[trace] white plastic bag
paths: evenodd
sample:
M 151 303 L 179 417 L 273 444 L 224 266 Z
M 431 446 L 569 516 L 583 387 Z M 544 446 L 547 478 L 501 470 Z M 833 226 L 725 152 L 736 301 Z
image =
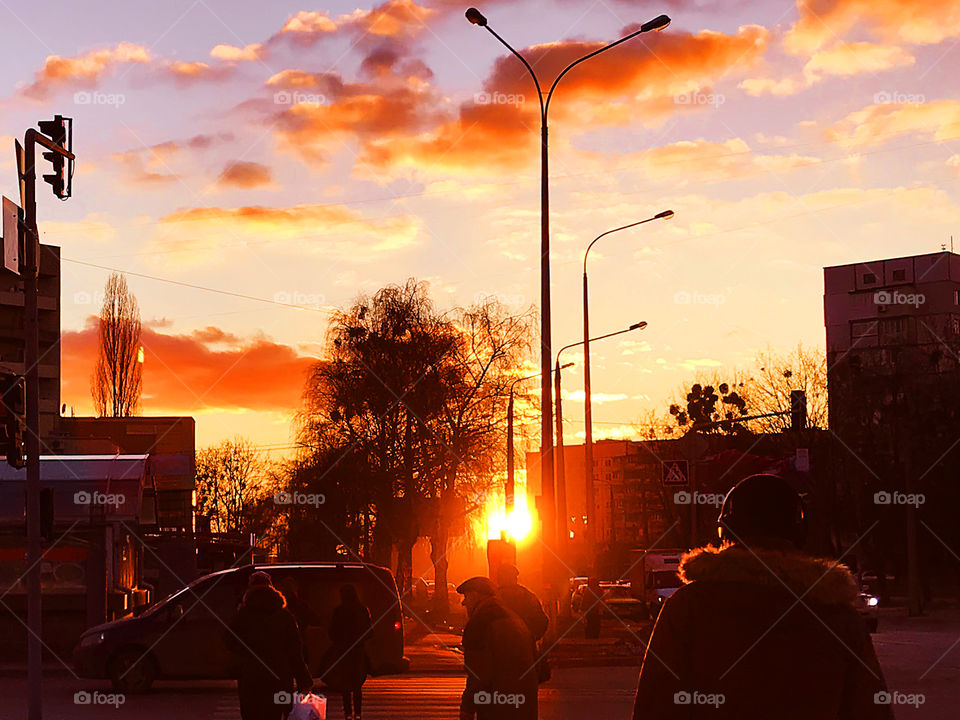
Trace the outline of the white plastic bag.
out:
M 299 702 L 295 702 L 287 720 L 326 720 L 326 713 L 327 701 L 326 697 L 316 695 L 311 693 L 302 697 Z

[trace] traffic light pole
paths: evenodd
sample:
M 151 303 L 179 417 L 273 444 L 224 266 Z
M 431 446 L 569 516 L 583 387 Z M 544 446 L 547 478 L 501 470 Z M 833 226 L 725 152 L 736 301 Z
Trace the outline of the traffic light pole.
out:
M 40 487 L 39 360 L 38 283 L 39 273 L 39 239 L 37 227 L 36 188 L 36 144 L 42 145 L 51 151 L 73 161 L 74 155 L 31 127 L 26 131 L 24 139 L 24 175 L 23 180 L 24 228 L 24 260 L 21 274 L 23 279 L 24 297 L 26 428 L 25 448 L 26 452 L 27 598 L 28 654 L 28 720 L 42 720 L 42 643 Z
M 28 720 L 42 720 L 42 660 L 40 499 L 39 387 L 38 278 L 39 274 L 36 199 L 36 130 L 30 129 L 25 133 L 24 222 L 24 260 L 22 273 L 24 292 L 26 431 L 25 445 L 27 478 L 26 501 L 27 548 L 28 694 Z

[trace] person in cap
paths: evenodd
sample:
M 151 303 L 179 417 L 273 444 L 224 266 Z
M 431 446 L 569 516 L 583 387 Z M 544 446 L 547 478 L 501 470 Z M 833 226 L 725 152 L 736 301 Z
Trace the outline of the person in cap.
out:
M 263 571 L 257 571 L 251 574 L 241 605 L 225 636 L 225 643 L 237 660 L 238 693 L 242 720 L 281 720 L 292 707 L 294 684 L 300 693 L 308 693 L 312 687 L 313 681 L 304 659 L 301 639 L 295 618 L 287 608 L 285 598 L 272 584 L 269 574 Z
M 868 631 L 856 608 L 859 587 L 848 569 L 837 562 L 803 553 L 806 530 L 805 510 L 799 494 L 781 477 L 757 474 L 739 482 L 725 497 L 718 520 L 720 547 L 705 546 L 683 555 L 679 572 L 684 584 L 665 603 L 656 622 L 641 669 L 633 714 L 634 720 L 702 716 L 731 717 L 740 720 L 838 720 L 893 719 L 883 676 Z
M 511 610 L 522 619 L 532 637 L 534 655 L 537 657 L 538 677 L 541 682 L 548 680 L 550 673 L 546 655 L 541 658 L 536 645 L 544 637 L 549 625 L 549 620 L 538 597 L 530 590 L 518 582 L 519 570 L 514 564 L 504 563 L 497 568 L 498 595 L 505 606 Z
M 462 643 L 467 681 L 461 700 L 460 720 L 535 720 L 538 716 L 538 683 L 533 639 L 522 619 L 507 607 L 497 595 L 497 588 L 488 577 L 474 577 L 461 584 L 456 591 L 463 596 L 462 603 L 468 613 L 468 620 L 464 628 Z

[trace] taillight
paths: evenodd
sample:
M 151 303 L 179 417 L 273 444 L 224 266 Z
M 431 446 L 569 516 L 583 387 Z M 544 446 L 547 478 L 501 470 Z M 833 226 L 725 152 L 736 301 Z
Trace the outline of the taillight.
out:
M 393 626 L 395 631 L 400 631 L 402 627 L 402 623 L 400 621 L 396 621 Z

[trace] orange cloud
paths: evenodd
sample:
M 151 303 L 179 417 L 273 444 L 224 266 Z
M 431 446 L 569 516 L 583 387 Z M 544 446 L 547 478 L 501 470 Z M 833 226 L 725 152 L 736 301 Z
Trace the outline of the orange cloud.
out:
M 246 45 L 242 48 L 233 46 L 228 44 L 217 44 L 210 52 L 210 56 L 216 59 L 228 62 L 251 61 L 262 59 L 264 55 L 264 47 L 262 43 L 255 43 Z
M 913 0 L 797 0 L 799 19 L 785 37 L 784 44 L 787 51 L 797 55 L 811 54 L 855 29 L 868 28 L 889 43 L 899 42 L 920 45 L 936 44 L 945 39 L 960 35 L 960 5 L 954 0 L 924 0 L 920 3 Z
M 917 133 L 929 136 L 938 141 L 954 140 L 960 137 L 960 101 L 943 99 L 926 103 L 923 98 L 902 98 L 884 93 L 878 93 L 876 98 L 879 102 L 852 113 L 827 131 L 828 138 L 841 145 L 851 147 L 879 145 L 896 136 L 909 133 Z
M 316 360 L 299 354 L 294 348 L 274 342 L 266 337 L 240 338 L 214 327 L 181 334 L 162 332 L 150 325 L 144 325 L 141 341 L 145 351 L 143 408 L 145 413 L 167 411 L 177 414 L 188 414 L 202 409 L 272 411 L 292 411 L 298 407 L 307 371 Z M 61 332 L 62 371 L 62 396 L 65 403 L 77 406 L 89 405 L 91 377 L 97 352 L 97 327 L 95 318 L 91 318 L 82 330 Z
M 67 87 L 95 87 L 100 79 L 116 65 L 124 63 L 149 63 L 151 59 L 150 51 L 146 47 L 126 42 L 121 42 L 113 48 L 93 50 L 85 54 L 72 57 L 62 57 L 54 54 L 47 57 L 42 68 L 36 72 L 34 82 L 21 90 L 22 94 L 35 99 L 45 99 L 54 91 Z
M 383 37 L 402 38 L 416 36 L 424 30 L 427 22 L 436 14 L 436 10 L 419 5 L 412 0 L 389 0 L 370 10 L 357 9 L 352 13 L 331 18 L 327 12 L 302 10 L 289 18 L 277 34 L 272 37 L 269 42 L 275 42 L 282 39 L 289 39 L 300 45 L 311 45 L 320 39 L 341 32 L 351 32 Z
M 255 162 L 238 161 L 228 165 L 218 179 L 218 185 L 225 188 L 231 187 L 233 188 L 248 189 L 269 186 L 273 185 L 270 167 Z
M 903 49 L 893 45 L 881 45 L 862 41 L 858 42 L 839 42 L 828 48 L 817 50 L 806 63 L 800 75 L 786 76 L 749 78 L 740 83 L 740 87 L 753 96 L 768 94 L 783 96 L 795 94 L 828 77 L 847 77 L 865 73 L 876 73 L 897 67 L 909 66 L 915 63 L 915 58 Z
M 767 49 L 769 34 L 761 25 L 740 26 L 735 36 L 708 30 L 693 34 L 673 31 L 640 37 L 594 58 L 573 70 L 566 76 L 557 92 L 557 101 L 562 107 L 579 106 L 600 102 L 609 102 L 611 97 L 635 101 L 669 98 L 708 87 L 732 72 L 750 69 Z M 533 46 L 522 52 L 547 86 L 571 62 L 602 47 L 602 42 L 567 41 Z M 485 84 L 486 91 L 525 96 L 529 104 L 537 103 L 531 80 L 512 55 L 504 55 L 498 59 L 492 75 Z M 635 29 L 627 27 L 625 33 Z
M 651 178 L 661 179 L 671 177 L 682 177 L 684 182 L 724 180 L 740 178 L 771 172 L 780 173 L 819 162 L 818 158 L 796 154 L 786 155 L 759 155 L 754 153 L 743 139 L 737 137 L 721 143 L 716 143 L 701 139 L 690 141 L 681 141 L 639 153 L 639 164 Z M 617 160 L 627 165 L 633 165 L 632 158 L 621 158 Z
M 559 114 L 577 130 L 606 125 L 626 124 L 639 118 L 658 119 L 678 110 L 678 97 L 705 87 L 736 70 L 750 67 L 765 51 L 768 32 L 759 26 L 744 26 L 734 36 L 708 31 L 695 34 L 660 34 L 646 41 L 639 39 L 592 59 L 566 76 L 558 93 L 554 118 Z M 373 138 L 364 146 L 361 159 L 375 168 L 401 167 L 436 170 L 447 173 L 478 174 L 516 170 L 528 166 L 536 157 L 539 122 L 539 105 L 529 77 L 513 56 L 504 55 L 497 62 L 489 79 L 484 84 L 485 92 L 476 94 L 473 102 L 462 105 L 458 115 L 427 131 L 384 140 Z M 599 43 L 568 41 L 530 47 L 522 52 L 536 69 L 546 87 L 571 62 L 603 46 Z
M 176 253 L 179 262 L 199 262 L 217 258 L 224 247 L 258 243 L 309 239 L 309 244 L 294 243 L 289 246 L 299 254 L 308 251 L 360 260 L 411 247 L 417 242 L 422 224 L 420 218 L 410 215 L 370 218 L 341 205 L 318 205 L 302 204 L 283 207 L 247 206 L 230 208 L 200 207 L 177 211 L 160 218 L 158 234 L 150 240 L 153 247 L 165 253 Z

